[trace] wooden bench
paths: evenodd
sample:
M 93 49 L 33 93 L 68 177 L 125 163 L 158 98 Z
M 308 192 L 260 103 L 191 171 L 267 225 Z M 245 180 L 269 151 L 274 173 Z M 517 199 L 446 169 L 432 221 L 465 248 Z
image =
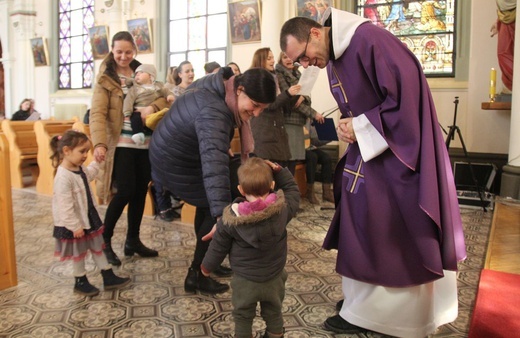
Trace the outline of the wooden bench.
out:
M 34 122 L 34 129 L 38 146 L 37 160 L 40 171 L 36 185 L 36 192 L 47 195 L 52 195 L 53 191 L 54 178 L 56 169 L 53 166 L 50 157 L 52 153 L 50 146 L 50 140 L 56 135 L 61 135 L 66 131 L 73 128 L 74 120 L 42 120 Z
M 15 188 L 21 188 L 25 187 L 23 179 L 25 171 L 29 170 L 31 174 L 33 183 L 37 180 L 38 174 L 37 155 L 38 147 L 34 130 L 34 121 L 20 121 L 2 120 L 2 130 L 9 144 L 10 171 L 11 181 L 11 186 Z
M 8 141 L 4 134 L 0 133 L 0 177 L 3 177 L 0 181 L 0 290 L 2 290 L 17 285 L 17 275 L 15 251 L 15 245 L 13 220 L 12 200 L 10 178 L 10 151 Z

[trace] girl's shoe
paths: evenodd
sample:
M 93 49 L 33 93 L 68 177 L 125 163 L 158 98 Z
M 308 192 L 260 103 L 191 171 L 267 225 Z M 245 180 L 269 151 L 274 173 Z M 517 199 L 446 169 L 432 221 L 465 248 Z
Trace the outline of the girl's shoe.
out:
M 99 294 L 99 289 L 90 284 L 86 276 L 86 275 L 79 277 L 75 277 L 75 281 L 74 292 L 87 296 L 94 296 L 98 294 Z

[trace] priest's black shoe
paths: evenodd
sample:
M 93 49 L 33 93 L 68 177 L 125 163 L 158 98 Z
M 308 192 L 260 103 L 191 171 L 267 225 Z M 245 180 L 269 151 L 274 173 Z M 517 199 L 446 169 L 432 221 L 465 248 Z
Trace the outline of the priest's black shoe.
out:
M 228 277 L 232 275 L 233 273 L 232 269 L 222 265 L 221 264 L 218 268 L 213 271 L 214 274 L 219 277 Z
M 326 330 L 332 331 L 336 333 L 348 333 L 346 334 L 361 332 L 359 331 L 364 331 L 364 329 L 348 322 L 338 315 L 337 315 L 330 317 L 324 322 L 324 326 Z
M 206 277 L 198 270 L 194 269 L 190 267 L 187 274 L 184 287 L 186 292 L 194 292 L 198 290 L 203 293 L 212 294 L 216 294 L 226 292 L 230 287 L 226 284 L 222 284 L 215 280 L 210 277 Z
M 141 256 L 142 257 L 157 257 L 158 255 L 158 251 L 148 248 L 141 242 L 139 238 L 135 239 L 127 240 L 125 244 L 124 252 L 125 256 L 131 256 L 135 253 Z
M 115 266 L 119 266 L 121 265 L 121 261 L 120 260 L 113 250 L 110 242 L 105 242 L 105 248 L 103 249 L 103 253 L 104 252 L 108 262 L 112 265 Z

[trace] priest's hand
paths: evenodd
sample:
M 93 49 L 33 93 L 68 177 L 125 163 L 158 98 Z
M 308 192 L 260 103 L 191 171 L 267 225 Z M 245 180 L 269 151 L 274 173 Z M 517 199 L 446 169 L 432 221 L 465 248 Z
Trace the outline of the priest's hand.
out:
M 343 141 L 348 143 L 351 144 L 357 141 L 353 127 L 353 126 L 352 122 L 353 118 L 343 118 L 345 119 L 340 119 L 339 122 L 337 129 L 338 138 Z

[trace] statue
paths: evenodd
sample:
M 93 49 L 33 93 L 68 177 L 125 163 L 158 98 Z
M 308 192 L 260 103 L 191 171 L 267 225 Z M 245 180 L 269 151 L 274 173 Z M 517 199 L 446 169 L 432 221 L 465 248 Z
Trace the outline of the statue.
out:
M 502 81 L 504 85 L 504 89 L 502 92 L 505 94 L 510 94 L 512 90 L 513 76 L 514 48 L 516 12 L 516 0 L 496 0 L 497 6 L 497 12 L 498 18 L 491 28 L 491 37 L 497 35 L 497 53 L 498 61 L 502 74 Z

